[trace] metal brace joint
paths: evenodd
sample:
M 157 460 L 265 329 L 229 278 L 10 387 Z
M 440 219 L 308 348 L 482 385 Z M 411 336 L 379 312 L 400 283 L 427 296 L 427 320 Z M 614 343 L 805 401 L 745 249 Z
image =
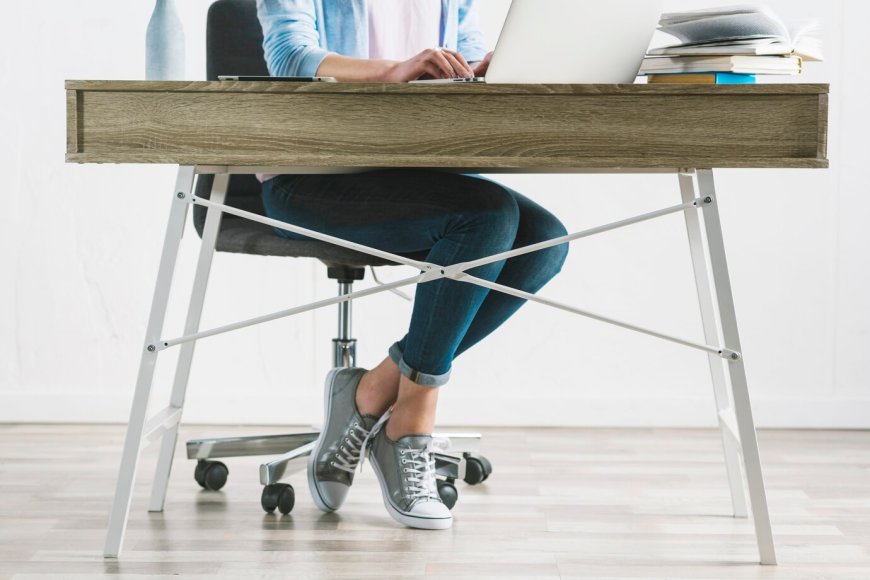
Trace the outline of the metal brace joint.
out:
M 149 344 L 147 347 L 148 352 L 159 352 L 167 349 L 171 346 L 167 342 L 163 341 L 160 341 L 155 344 Z
M 738 352 L 728 349 L 723 349 L 718 353 L 723 359 L 734 362 L 738 361 L 742 359 L 742 355 Z

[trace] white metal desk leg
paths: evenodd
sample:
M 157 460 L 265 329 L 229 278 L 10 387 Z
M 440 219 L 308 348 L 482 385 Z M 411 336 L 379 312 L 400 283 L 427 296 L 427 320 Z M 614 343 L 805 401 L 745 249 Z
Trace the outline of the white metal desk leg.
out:
M 698 181 L 701 198 L 710 198 L 710 202 L 702 205 L 711 268 L 721 323 L 725 348 L 741 353 L 737 359 L 726 363 L 734 401 L 734 406 L 744 462 L 754 525 L 762 564 L 776 565 L 775 550 L 752 411 L 739 336 L 718 207 L 712 170 L 699 170 Z
M 726 469 L 731 495 L 734 517 L 748 517 L 747 501 L 744 486 L 743 470 L 740 459 L 739 441 L 732 436 L 731 431 L 722 421 L 722 417 L 730 416 L 733 412 L 724 365 L 725 361 L 720 356 L 710 353 L 708 358 L 723 445 Z M 704 246 L 699 211 L 684 212 L 705 339 L 706 343 L 712 345 L 722 345 L 717 319 L 715 313 L 715 296 L 713 292 L 708 271 L 706 250 Z M 683 203 L 688 203 L 697 198 L 694 181 L 695 176 L 693 172 L 678 175 Z
M 163 434 L 149 505 L 149 512 L 163 512 L 168 483 L 171 471 L 181 417 L 181 409 L 183 408 L 196 341 L 182 344 L 177 363 L 170 403 L 170 408 L 179 410 L 174 421 Z M 209 207 L 204 227 L 200 250 L 184 331 L 185 336 L 198 332 L 216 243 L 219 233 L 222 211 Z M 229 174 L 216 174 L 214 178 L 210 199 L 215 203 L 224 204 L 229 180 Z
M 117 557 L 120 552 L 126 527 L 140 450 L 158 353 L 154 345 L 161 338 L 177 256 L 184 229 L 188 205 L 187 197 L 191 194 L 194 175 L 194 167 L 180 167 L 174 192 L 152 303 L 130 416 L 104 550 L 104 557 Z

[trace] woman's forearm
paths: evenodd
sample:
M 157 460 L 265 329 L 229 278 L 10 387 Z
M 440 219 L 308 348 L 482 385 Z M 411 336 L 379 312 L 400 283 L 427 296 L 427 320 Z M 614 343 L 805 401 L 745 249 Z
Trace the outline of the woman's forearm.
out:
M 446 49 L 426 49 L 408 60 L 401 62 L 386 60 L 375 60 L 352 58 L 330 53 L 322 61 L 317 70 L 317 76 L 332 77 L 345 82 L 407 82 L 425 77 L 435 79 L 446 79 L 458 77 L 472 77 L 475 73 L 460 53 Z
M 398 63 L 394 61 L 352 58 L 333 53 L 329 53 L 323 60 L 317 70 L 317 76 L 332 77 L 344 82 L 384 82 L 388 77 L 390 72 L 395 68 Z

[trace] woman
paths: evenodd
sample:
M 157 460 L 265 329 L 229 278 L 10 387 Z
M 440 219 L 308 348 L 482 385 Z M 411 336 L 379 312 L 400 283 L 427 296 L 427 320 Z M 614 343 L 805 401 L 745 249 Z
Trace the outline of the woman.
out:
M 324 426 L 308 464 L 309 486 L 315 503 L 324 511 L 337 510 L 345 500 L 355 472 L 366 449 L 380 483 L 388 512 L 399 522 L 414 528 L 443 529 L 452 526 L 452 515 L 439 498 L 435 484 L 432 436 L 439 390 L 448 380 L 453 359 L 494 331 L 524 303 L 519 299 L 469 284 L 445 279 L 418 285 L 408 333 L 389 348 L 388 356 L 372 370 L 354 368 L 333 370 L 326 379 Z M 461 263 L 566 235 L 565 227 L 548 211 L 509 188 L 477 176 L 434 171 L 394 169 L 346 175 L 292 175 L 262 176 L 264 205 L 270 217 L 394 253 L 428 252 L 427 261 L 440 265 Z M 274 76 L 333 76 L 340 81 L 405 82 L 418 79 L 483 76 L 490 61 L 477 22 L 476 0 L 258 0 L 258 12 L 264 33 L 264 48 L 269 71 Z M 567 254 L 567 244 L 470 270 L 471 275 L 534 293 L 559 272 Z M 304 237 L 281 230 L 280 234 L 297 240 Z

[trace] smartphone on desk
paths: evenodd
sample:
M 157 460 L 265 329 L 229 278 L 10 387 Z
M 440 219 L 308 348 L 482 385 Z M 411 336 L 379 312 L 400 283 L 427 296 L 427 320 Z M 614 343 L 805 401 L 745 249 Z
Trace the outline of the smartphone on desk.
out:
M 217 80 L 224 81 L 261 81 L 284 82 L 337 82 L 336 78 L 332 77 L 299 77 L 269 76 L 219 75 Z

